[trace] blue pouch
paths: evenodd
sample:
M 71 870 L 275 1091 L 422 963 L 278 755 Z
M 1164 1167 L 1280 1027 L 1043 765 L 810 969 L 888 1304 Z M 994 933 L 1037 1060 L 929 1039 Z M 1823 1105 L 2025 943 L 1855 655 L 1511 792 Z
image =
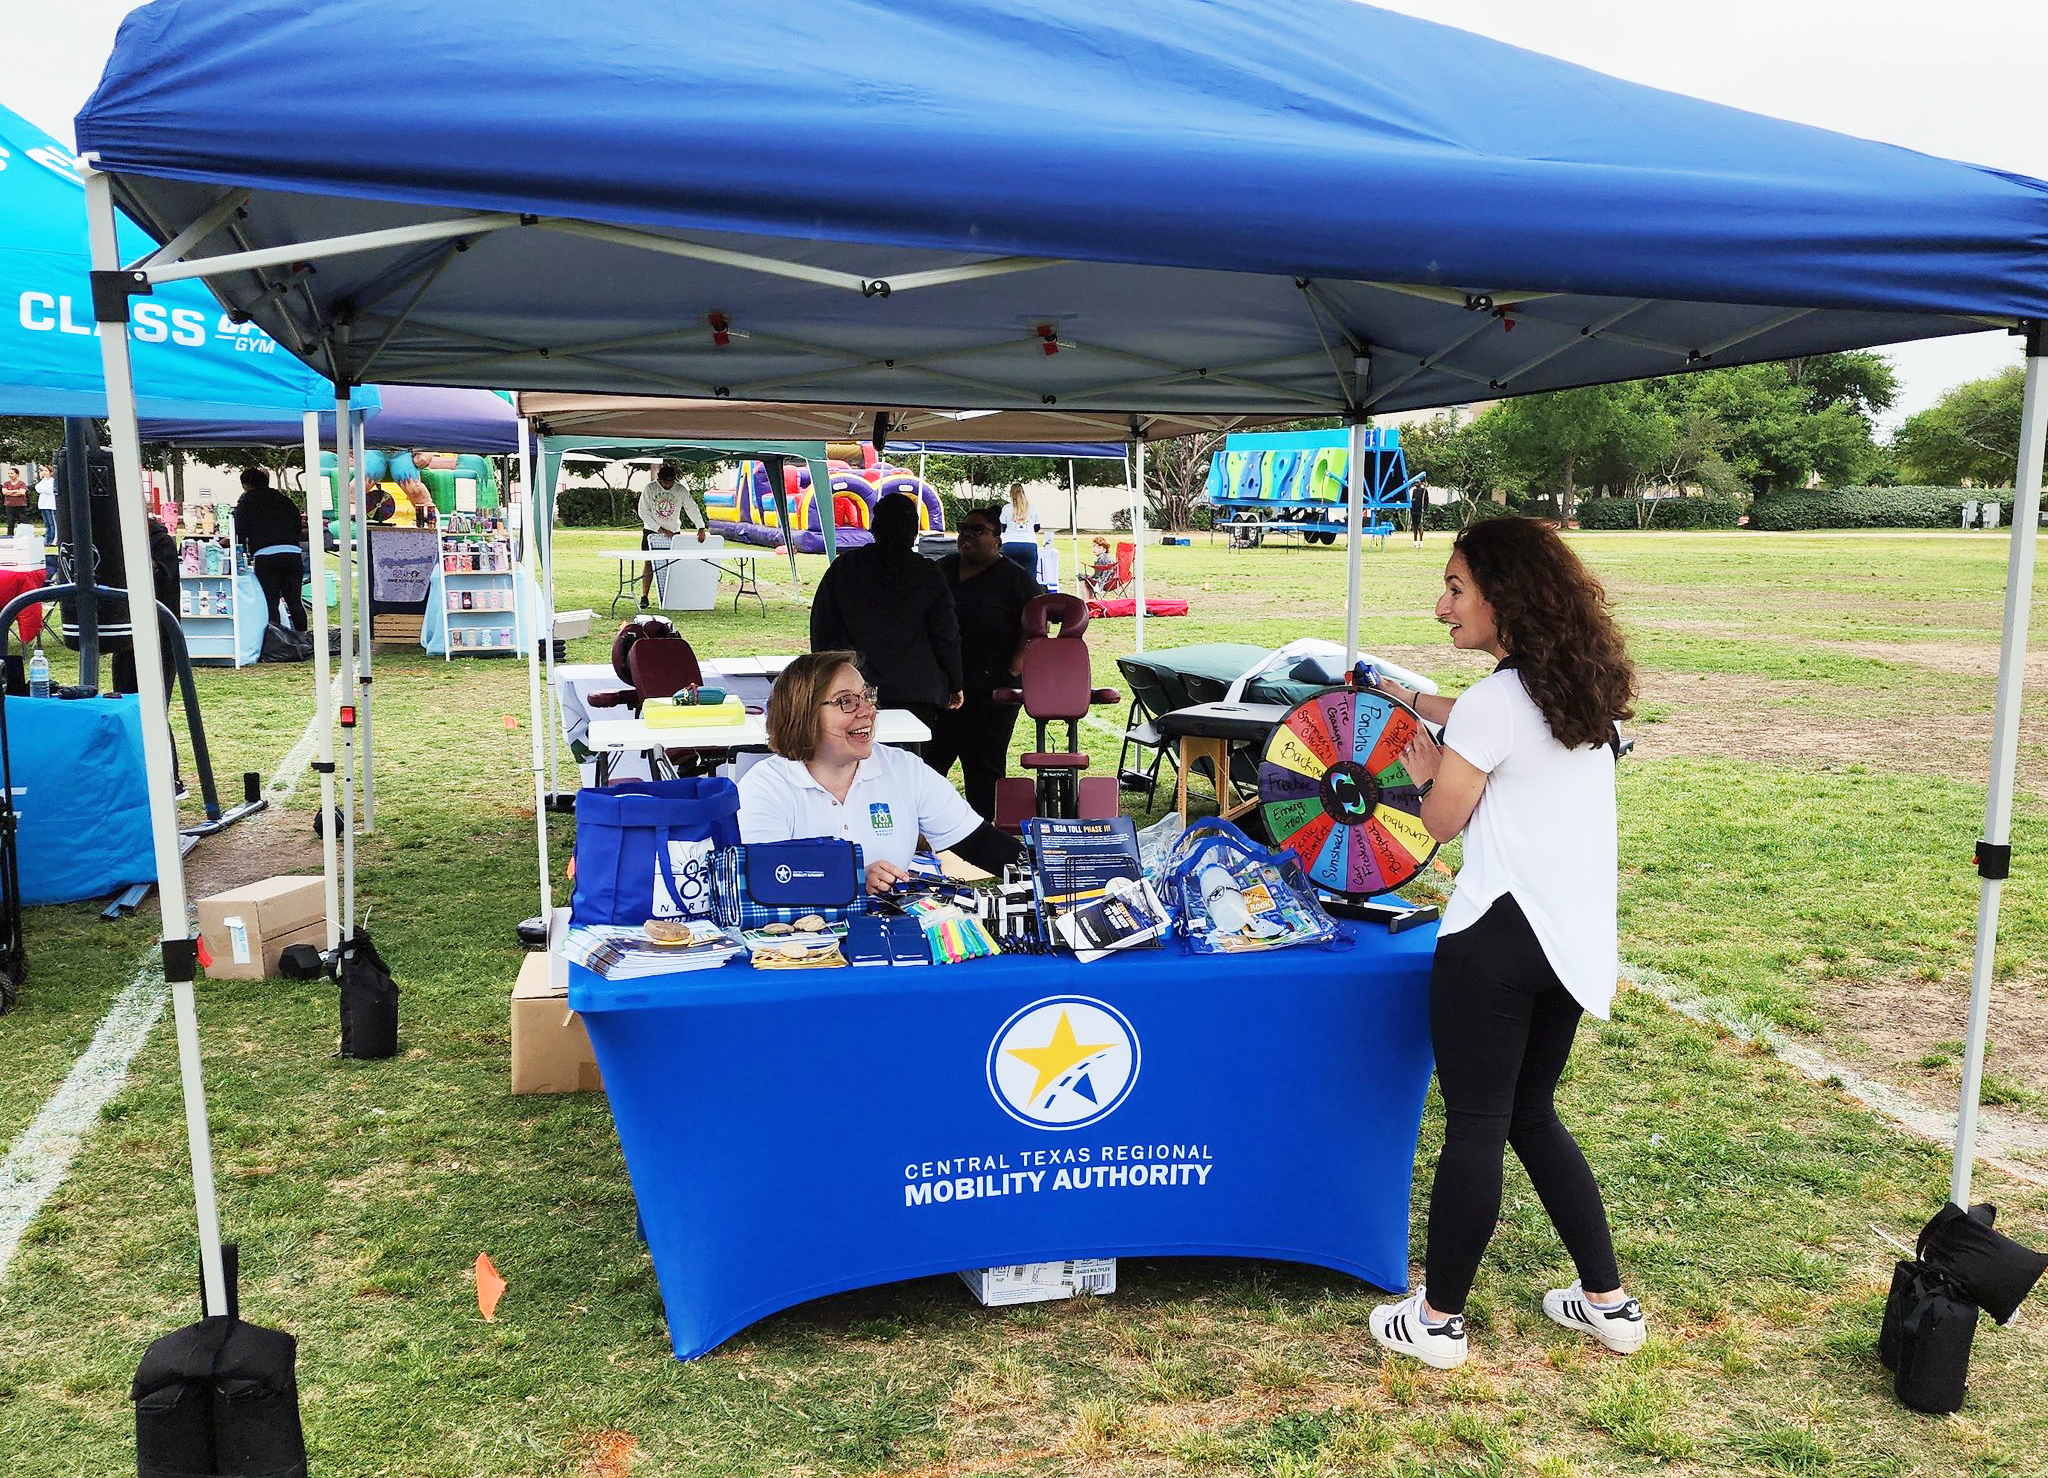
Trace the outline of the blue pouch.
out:
M 712 870 L 717 851 L 738 843 L 739 794 L 733 782 L 716 776 L 618 784 L 580 790 L 576 802 L 576 875 L 571 900 L 572 924 L 638 927 L 651 918 L 696 918 L 708 916 L 713 908 Z
M 723 925 L 752 931 L 772 923 L 792 923 L 806 915 L 817 915 L 831 922 L 844 922 L 850 916 L 866 912 L 865 867 L 860 846 L 835 837 L 798 840 L 727 847 L 718 854 L 714 889 L 718 919 Z

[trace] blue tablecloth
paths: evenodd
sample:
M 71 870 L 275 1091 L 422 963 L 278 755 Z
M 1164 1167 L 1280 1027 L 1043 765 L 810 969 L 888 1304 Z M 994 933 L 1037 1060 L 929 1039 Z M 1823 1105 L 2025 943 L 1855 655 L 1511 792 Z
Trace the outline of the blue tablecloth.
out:
M 1233 958 L 1189 956 L 1177 942 L 1082 965 L 1067 957 L 1006 957 L 953 966 L 758 973 L 743 966 L 615 983 L 572 968 L 569 1004 L 584 1017 L 605 1082 L 679 1357 L 695 1358 L 762 1316 L 832 1292 L 956 1270 L 1074 1257 L 1213 1255 L 1271 1258 L 1330 1266 L 1392 1291 L 1406 1287 L 1409 1197 L 1417 1135 L 1431 1069 L 1426 991 L 1435 928 L 1390 935 L 1372 925 L 1350 925 L 1351 950 L 1309 948 Z
M 139 882 L 154 882 L 156 874 L 144 772 L 138 699 L 133 696 L 68 700 L 13 697 L 5 699 L 7 754 L 19 825 L 17 843 L 23 904 L 37 905 L 97 898 Z

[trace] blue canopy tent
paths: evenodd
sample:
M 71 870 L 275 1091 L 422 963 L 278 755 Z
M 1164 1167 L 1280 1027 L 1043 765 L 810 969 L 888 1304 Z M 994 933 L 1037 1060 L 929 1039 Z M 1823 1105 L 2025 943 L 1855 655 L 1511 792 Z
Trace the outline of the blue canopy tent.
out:
M 2048 185 L 1704 103 L 1344 0 L 908 0 L 793 0 L 775 11 L 769 46 L 759 6 L 718 0 L 681 8 L 640 0 L 569 12 L 532 0 L 366 1 L 340 8 L 277 0 L 160 0 L 125 21 L 104 79 L 77 123 L 96 220 L 124 202 L 167 248 L 124 272 L 109 229 L 95 244 L 106 321 L 129 315 L 114 293 L 199 277 L 342 385 L 378 380 L 887 406 L 1059 411 L 1135 439 L 1163 414 L 1274 419 L 1420 407 L 2001 327 L 2028 335 L 2028 389 L 1986 835 L 1994 859 L 2008 832 L 2048 365 Z M 368 113 L 344 90 L 304 87 L 304 58 L 342 52 L 447 78 L 399 114 Z M 1987 861 L 1953 1187 L 1966 1198 L 2000 884 Z M 1356 646 L 1358 485 L 1352 482 L 1350 632 Z M 167 950 L 183 949 L 182 895 L 165 890 Z M 132 420 L 119 419 L 128 499 L 137 499 Z M 154 812 L 167 824 L 166 756 L 152 755 Z M 110 384 L 125 379 L 125 340 L 106 335 Z
M 10 311 L 0 315 L 0 414 L 54 417 L 103 417 L 109 414 L 87 276 L 89 261 L 80 179 L 72 152 L 13 112 L 0 107 L 0 284 Z M 173 285 L 137 304 L 130 325 L 137 405 L 148 419 L 190 421 L 265 413 L 295 426 L 300 412 L 334 405 L 333 385 L 287 354 L 255 322 L 232 319 L 200 282 Z M 124 218 L 117 233 L 124 260 L 141 256 L 155 246 L 141 229 Z
M 0 317 L 0 414 L 79 418 L 108 416 L 105 375 L 89 290 L 89 256 L 81 177 L 71 151 L 16 114 L 0 107 L 0 297 L 11 310 Z M 136 402 L 151 421 L 151 439 L 176 440 L 181 429 L 234 417 L 265 416 L 296 433 L 303 414 L 334 403 L 334 386 L 284 351 L 257 324 L 228 315 L 201 283 L 169 285 L 133 315 L 128 328 Z M 97 870 L 73 859 L 59 868 L 63 880 L 50 884 L 67 897 L 88 897 L 153 874 L 150 853 L 124 850 L 134 832 L 122 831 L 117 844 L 96 849 Z M 138 796 L 143 791 L 141 726 L 95 729 L 111 795 L 131 784 Z M 115 228 L 123 256 L 141 255 L 154 245 L 137 225 L 123 217 Z M 361 389 L 352 402 L 370 410 L 379 404 L 374 389 Z M 32 878 L 30 897 L 55 897 Z M 45 797 L 64 792 L 45 784 Z
M 512 404 L 486 389 L 399 385 L 371 387 L 377 398 L 365 427 L 373 445 L 512 456 L 518 449 L 518 416 Z M 215 418 L 165 421 L 142 417 L 143 439 L 193 446 L 292 445 L 301 440 L 299 419 L 245 414 Z M 317 384 L 326 404 L 320 413 L 319 432 L 324 443 L 334 440 L 333 387 L 323 380 Z

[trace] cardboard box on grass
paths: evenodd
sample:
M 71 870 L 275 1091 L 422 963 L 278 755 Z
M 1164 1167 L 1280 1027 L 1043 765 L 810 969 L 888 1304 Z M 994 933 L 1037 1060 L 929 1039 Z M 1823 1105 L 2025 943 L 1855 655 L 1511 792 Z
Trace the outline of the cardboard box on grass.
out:
M 325 891 L 322 876 L 279 875 L 216 894 L 198 903 L 200 932 L 213 962 L 204 969 L 208 978 L 218 980 L 253 980 L 276 976 L 281 952 L 292 944 L 311 943 L 324 949 L 326 942 Z
M 580 1018 L 567 1007 L 567 967 L 564 957 L 552 950 L 526 954 L 511 997 L 511 1093 L 517 1094 L 601 1091 L 603 1086 L 587 1031 Z
M 1115 1292 L 1116 1259 L 1071 1259 L 961 1271 L 957 1274 L 984 1307 L 994 1307 L 1070 1298 L 1082 1293 L 1099 1296 Z

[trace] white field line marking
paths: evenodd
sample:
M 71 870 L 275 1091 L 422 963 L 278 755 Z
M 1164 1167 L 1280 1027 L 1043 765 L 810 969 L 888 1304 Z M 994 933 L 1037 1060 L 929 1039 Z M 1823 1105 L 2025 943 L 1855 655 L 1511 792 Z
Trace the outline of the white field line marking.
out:
M 129 1066 L 163 1012 L 170 995 L 154 947 L 141 970 L 116 999 L 66 1080 L 47 1102 L 0 1165 L 0 1279 L 4 1279 L 25 1230 L 64 1177 L 103 1108 L 124 1086 Z M 317 711 L 276 769 L 264 793 L 273 802 L 288 798 L 309 768 L 319 738 Z
M 265 797 L 274 802 L 282 801 L 291 795 L 299 782 L 307 772 L 317 748 L 318 736 L 318 709 L 309 717 L 305 728 L 290 750 L 284 755 L 265 790 Z
M 130 1064 L 164 1010 L 170 995 L 153 946 L 150 959 L 117 997 L 89 1045 L 56 1093 L 50 1098 L 0 1164 L 0 1280 L 4 1278 L 24 1232 L 63 1179 L 104 1106 L 122 1090 Z
M 1721 1029 L 1740 1040 L 1760 1044 L 1788 1066 L 1819 1083 L 1836 1082 L 1846 1094 L 1907 1133 L 1953 1147 L 1957 1128 L 1955 1112 L 1931 1109 L 1894 1088 L 1836 1064 L 1816 1050 L 1735 1013 L 1660 972 L 1623 963 L 1620 978 L 1691 1019 Z M 2015 1153 L 2048 1151 L 2048 1131 L 1985 1108 L 1980 1115 L 1978 1160 L 2030 1185 L 2048 1184 L 2040 1169 L 2005 1157 Z

